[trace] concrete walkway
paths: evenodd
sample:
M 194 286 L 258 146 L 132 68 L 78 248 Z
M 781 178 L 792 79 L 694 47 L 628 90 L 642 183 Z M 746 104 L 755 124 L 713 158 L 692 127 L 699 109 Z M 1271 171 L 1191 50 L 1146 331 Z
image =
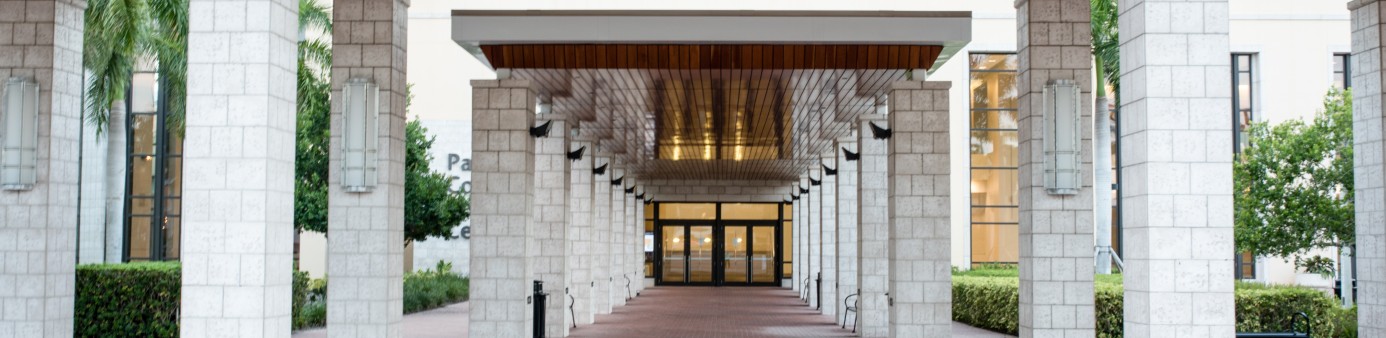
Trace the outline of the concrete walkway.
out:
M 577 338 L 601 337 L 605 338 L 642 337 L 856 337 L 853 333 L 836 325 L 833 318 L 821 315 L 800 301 L 796 292 L 787 289 L 759 287 L 658 287 L 645 290 L 640 297 L 632 299 L 626 306 L 616 308 L 612 314 L 596 316 L 596 325 L 585 325 L 573 330 L 570 337 Z M 467 337 L 469 303 L 464 302 L 437 309 L 404 316 L 402 336 L 424 338 Z M 952 337 L 979 338 L 1013 337 L 976 328 L 954 322 Z M 318 338 L 327 336 L 325 328 L 294 332 L 293 338 Z

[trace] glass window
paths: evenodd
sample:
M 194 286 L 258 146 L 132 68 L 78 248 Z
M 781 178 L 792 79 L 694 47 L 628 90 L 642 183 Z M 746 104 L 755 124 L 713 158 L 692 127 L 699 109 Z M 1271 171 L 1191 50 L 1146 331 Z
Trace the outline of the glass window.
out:
M 127 116 L 127 184 L 126 199 L 127 261 L 162 260 L 177 260 L 179 256 L 181 232 L 181 205 L 182 139 L 167 124 L 167 108 L 162 102 L 158 73 L 150 71 L 139 71 L 132 76 L 129 95 L 126 99 L 130 112 Z
M 1351 80 L 1352 73 L 1351 68 L 1351 55 L 1346 53 L 1337 53 L 1333 55 L 1333 87 L 1340 89 L 1344 89 L 1351 88 L 1352 85 Z
M 1235 279 L 1256 279 L 1255 259 L 1254 255 L 1248 251 L 1235 255 Z
M 659 219 L 692 220 L 711 220 L 716 219 L 716 204 L 712 203 L 659 203 Z
M 777 220 L 779 216 L 779 204 L 767 203 L 724 203 L 722 206 L 722 219 L 731 220 Z
M 1233 53 L 1232 58 L 1233 103 L 1234 135 L 1234 152 L 1239 152 L 1247 143 L 1247 130 L 1254 119 L 1255 100 L 1254 96 L 1256 92 L 1255 83 L 1255 59 L 1253 54 Z
M 970 80 L 971 104 L 969 141 L 971 173 L 970 183 L 971 197 L 971 246 L 973 263 L 1014 263 L 1019 261 L 1018 204 L 1018 93 L 1017 81 L 1018 57 L 1014 54 L 993 54 L 970 54 Z

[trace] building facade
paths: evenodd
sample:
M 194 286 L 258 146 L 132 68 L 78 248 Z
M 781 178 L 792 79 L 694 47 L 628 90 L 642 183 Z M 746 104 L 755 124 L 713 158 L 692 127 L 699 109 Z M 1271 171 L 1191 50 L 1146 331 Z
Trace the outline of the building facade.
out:
M 1164 290 L 1152 281 L 1128 281 L 1128 334 L 1149 337 L 1177 325 L 1214 337 L 1229 332 L 1231 279 L 1327 286 L 1297 273 L 1282 258 L 1241 256 L 1231 250 L 1230 161 L 1242 126 L 1252 121 L 1275 122 L 1311 116 L 1329 87 L 1368 86 L 1358 100 L 1380 100 L 1369 74 L 1380 69 L 1370 39 L 1351 35 L 1378 22 L 1375 1 L 1306 3 L 1295 1 L 1213 1 L 1196 5 L 1157 1 L 1121 1 L 1124 50 L 1123 78 L 1121 118 L 1093 112 L 1090 61 L 1083 53 L 1086 0 L 795 4 L 825 13 L 775 12 L 779 5 L 715 1 L 691 5 L 621 2 L 572 4 L 577 11 L 659 6 L 685 10 L 740 8 L 768 10 L 762 14 L 575 11 L 532 16 L 488 9 L 549 8 L 543 3 L 464 4 L 470 12 L 444 1 L 393 2 L 381 9 L 345 0 L 335 2 L 340 30 L 369 26 L 386 34 L 339 35 L 338 48 L 377 52 L 341 58 L 333 68 L 351 74 L 383 74 L 385 130 L 400 131 L 405 118 L 420 118 L 438 138 L 431 167 L 457 176 L 457 189 L 472 193 L 474 218 L 458 229 L 460 240 L 419 242 L 409 249 L 356 250 L 365 243 L 299 240 L 298 261 L 321 261 L 323 271 L 367 285 L 392 286 L 406 266 L 331 268 L 329 257 L 408 261 L 418 270 L 443 259 L 473 277 L 474 305 L 487 311 L 473 318 L 473 335 L 519 336 L 534 319 L 519 305 L 531 279 L 553 286 L 591 284 L 576 322 L 586 324 L 647 284 L 788 285 L 816 302 L 843 298 L 852 284 L 862 291 L 865 336 L 932 336 L 942 331 L 946 270 L 989 264 L 1019 264 L 1024 294 L 1091 288 L 1085 261 L 1092 242 L 1090 198 L 1056 197 L 1043 193 L 1040 97 L 1051 80 L 1072 81 L 1084 119 L 1112 118 L 1124 144 L 1080 150 L 1090 176 L 1093 151 L 1113 151 L 1117 173 L 1114 242 L 1136 278 L 1153 278 L 1168 263 L 1203 265 L 1205 290 Z M 100 134 L 77 118 L 68 96 L 81 88 L 46 87 L 50 128 L 81 130 L 76 140 L 55 131 L 41 136 L 55 149 L 40 158 L 54 170 L 39 179 L 53 199 L 6 191 L 4 205 L 36 205 L 47 218 L 50 241 L 74 245 L 28 250 L 87 263 L 183 259 L 186 268 L 184 335 L 206 335 L 220 325 L 241 324 L 243 336 L 283 336 L 287 310 L 274 307 L 287 285 L 281 266 L 291 237 L 285 229 L 284 197 L 284 150 L 271 144 L 293 134 L 284 124 L 286 84 L 258 78 L 215 78 L 239 87 L 190 91 L 188 130 L 169 130 L 161 104 L 157 70 L 144 67 Z M 919 30 L 882 29 L 845 38 L 771 30 L 739 36 L 638 35 L 634 29 L 612 33 L 628 41 L 560 34 L 525 20 L 562 18 L 584 23 L 672 17 L 692 25 L 815 18 L 881 24 L 893 15 L 860 14 L 889 7 Z M 190 41 L 213 52 L 193 56 L 189 69 L 207 72 L 226 65 L 291 72 L 280 59 L 227 57 L 226 38 L 292 40 L 291 25 L 196 25 Z M 876 64 L 808 47 L 805 59 L 768 66 L 776 45 L 846 44 L 910 46 Z M 385 172 L 378 193 L 390 199 L 334 190 L 338 221 L 362 208 L 393 218 L 400 182 Z M 767 45 L 770 52 L 735 50 L 745 61 L 711 64 L 686 58 L 702 51 L 641 49 L 671 41 L 686 45 Z M 367 321 L 330 320 L 329 329 L 398 336 L 399 314 L 372 315 Z M 23 18 L 70 30 L 80 2 L 27 1 L 60 9 Z M 1172 147 L 1152 136 L 1197 133 L 1209 141 L 1186 146 L 1206 151 L 1198 158 L 1160 157 Z M 562 186 L 563 196 L 535 192 L 543 173 L 564 173 L 564 182 L 591 171 L 585 188 Z M 1156 211 L 1160 200 L 1200 204 L 1203 214 L 1175 225 Z M 75 73 L 54 61 L 1 66 L 12 77 L 54 69 L 41 84 Z M 1364 282 L 1381 284 L 1380 244 L 1364 234 Z M 1091 299 L 1053 303 L 1031 298 L 1021 313 L 1091 310 Z M 228 294 L 265 296 L 241 314 L 213 313 L 226 305 L 204 302 Z M 12 325 L 36 336 L 62 336 L 61 311 L 56 309 L 39 326 L 24 320 Z M 344 225 L 338 238 L 394 237 L 403 227 L 392 221 L 375 229 Z M 1031 318 L 1022 322 L 1025 332 L 1088 332 L 1092 323 L 1050 324 Z M 398 294 L 331 299 L 337 308 L 398 303 Z M 226 122 L 227 106 L 270 111 L 273 119 Z M 566 59 L 509 59 L 555 53 L 520 48 L 567 40 Z M 234 271 L 264 273 L 262 280 L 243 281 L 213 273 L 227 258 L 240 263 Z M 1208 322 L 1161 322 L 1160 305 L 1171 305 Z M 1070 267 L 1075 279 L 1025 274 L 1038 264 Z M 535 224 L 572 224 L 575 217 L 587 218 L 591 236 Z M 229 10 L 194 4 L 194 20 L 210 21 Z M 412 116 L 403 116 L 403 84 L 417 84 Z M 593 213 L 580 216 L 571 193 L 590 193 Z M 71 290 L 42 290 L 15 299 L 64 298 Z M 7 224 L 30 223 L 33 211 L 7 211 Z M 55 60 L 73 48 L 59 38 L 46 44 Z M 525 137 L 530 128 L 554 121 L 547 139 Z M 759 69 L 806 69 L 808 74 L 760 76 Z M 1362 304 L 1362 319 L 1381 319 L 1380 304 Z M 562 336 L 570 319 L 554 317 L 546 331 Z M 616 53 L 673 57 L 643 61 L 614 59 Z M 1155 121 L 1155 111 L 1183 112 L 1181 121 Z M 271 8 L 269 18 L 284 21 L 296 6 Z M 577 47 L 586 44 L 628 44 L 632 51 Z M 67 268 L 53 264 L 41 278 L 71 276 Z M 1206 184 L 1164 189 L 1153 184 L 1169 180 Z M 227 137 L 245 141 L 230 150 L 210 146 Z M 539 252 L 543 242 L 572 245 L 556 252 Z M 564 155 L 580 148 L 587 160 L 569 163 Z M 1362 320 L 1364 334 L 1379 332 L 1378 321 Z M 592 267 L 573 263 L 572 257 L 602 259 Z M 837 281 L 835 290 L 813 284 L 818 277 Z M 937 316 L 901 315 L 901 307 L 933 313 Z M 1092 145 L 1090 128 L 1077 132 L 1084 145 Z M 247 174 L 258 181 L 231 182 L 232 174 Z M 924 290 L 923 294 L 884 295 L 891 290 Z M 1087 197 L 1106 188 L 1078 185 Z M 727 76 L 699 71 L 743 69 Z M 1170 242 L 1188 252 L 1162 252 Z M 382 163 L 402 162 L 386 151 Z M 230 211 L 209 206 L 239 204 Z M 334 94 L 347 79 L 335 79 Z

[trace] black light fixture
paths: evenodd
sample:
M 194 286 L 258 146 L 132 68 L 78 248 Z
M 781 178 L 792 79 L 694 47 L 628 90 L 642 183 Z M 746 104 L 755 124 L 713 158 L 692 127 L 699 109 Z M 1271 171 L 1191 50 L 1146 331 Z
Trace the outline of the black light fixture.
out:
M 800 199 L 800 196 L 796 195 L 793 195 L 792 198 L 792 200 L 797 201 Z
M 613 186 L 618 186 L 622 185 L 622 182 L 624 178 L 624 176 L 621 177 L 610 181 Z
M 873 139 L 889 139 L 892 135 L 892 130 L 888 129 L 877 126 L 873 121 L 868 123 L 873 134 Z
M 860 159 L 860 154 L 858 153 L 851 152 L 851 151 L 844 147 L 842 150 L 844 154 L 844 157 L 846 161 L 856 161 Z
M 552 126 L 552 121 L 546 121 L 544 124 L 530 128 L 530 133 L 533 137 L 538 138 L 543 137 L 547 137 Z
M 800 192 L 801 194 L 805 194 L 809 193 L 809 189 L 805 187 L 800 187 Z
M 567 154 L 567 158 L 571 161 L 577 161 L 582 158 L 586 148 L 586 145 L 576 150 L 572 151 Z
M 632 186 L 629 188 L 624 189 L 625 193 L 630 194 L 634 194 L 636 187 L 634 186 Z
M 820 186 L 822 182 L 820 178 L 820 180 L 814 180 L 814 179 L 810 177 L 809 180 L 809 182 L 811 186 Z
M 787 199 L 782 202 L 787 204 L 789 203 L 792 203 L 792 201 Z
M 824 171 L 824 174 L 830 176 L 836 176 L 838 172 L 836 169 L 833 169 L 828 167 L 824 164 L 823 163 L 822 167 Z
M 646 193 L 644 192 L 642 192 L 635 197 L 638 199 L 645 200 Z
M 596 175 L 604 175 L 609 164 L 604 164 L 601 166 L 593 169 L 593 174 Z

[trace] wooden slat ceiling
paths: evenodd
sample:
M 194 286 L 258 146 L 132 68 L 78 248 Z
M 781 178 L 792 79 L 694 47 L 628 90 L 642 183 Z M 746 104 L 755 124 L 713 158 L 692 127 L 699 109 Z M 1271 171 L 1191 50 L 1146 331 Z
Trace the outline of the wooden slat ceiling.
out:
M 727 180 L 796 180 L 806 169 L 818 166 L 819 155 L 831 151 L 835 138 L 852 135 L 851 121 L 861 114 L 872 112 L 878 99 L 892 82 L 906 78 L 906 69 L 928 69 L 938 52 L 916 54 L 928 61 L 908 61 L 920 67 L 896 68 L 753 68 L 742 62 L 740 68 L 711 68 L 591 67 L 593 61 L 562 63 L 567 67 L 511 68 L 511 78 L 532 79 L 543 97 L 551 98 L 554 112 L 576 116 L 581 133 L 598 139 L 600 149 L 617 154 L 636 176 L 646 179 Z M 541 55 L 584 54 L 563 49 Z M 488 53 L 488 58 L 500 68 L 499 60 Z M 532 60 L 512 54 L 511 60 Z M 829 58 L 817 64 L 836 65 Z M 891 64 L 905 64 L 896 58 Z M 530 52 L 548 51 L 541 47 Z

